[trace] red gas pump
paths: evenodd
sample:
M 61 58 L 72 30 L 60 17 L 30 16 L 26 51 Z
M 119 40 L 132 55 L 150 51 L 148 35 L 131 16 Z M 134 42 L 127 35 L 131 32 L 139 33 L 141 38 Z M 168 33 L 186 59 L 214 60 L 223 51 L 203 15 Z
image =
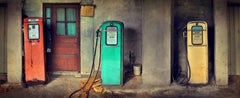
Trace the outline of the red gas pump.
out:
M 41 18 L 25 18 L 24 21 L 24 51 L 25 55 L 24 59 L 25 67 L 25 80 L 27 83 L 30 82 L 45 82 L 46 78 L 45 77 L 45 69 L 44 50 L 44 45 L 43 26 L 43 19 Z

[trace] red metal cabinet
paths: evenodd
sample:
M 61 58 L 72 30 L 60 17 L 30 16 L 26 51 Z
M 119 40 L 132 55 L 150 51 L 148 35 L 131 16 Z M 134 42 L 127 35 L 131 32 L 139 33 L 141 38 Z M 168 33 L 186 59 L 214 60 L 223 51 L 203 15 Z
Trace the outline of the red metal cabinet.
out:
M 45 82 L 46 78 L 45 77 L 45 69 L 44 50 L 44 45 L 43 26 L 43 19 L 41 18 L 25 18 L 24 21 L 24 55 L 25 79 L 26 82 Z

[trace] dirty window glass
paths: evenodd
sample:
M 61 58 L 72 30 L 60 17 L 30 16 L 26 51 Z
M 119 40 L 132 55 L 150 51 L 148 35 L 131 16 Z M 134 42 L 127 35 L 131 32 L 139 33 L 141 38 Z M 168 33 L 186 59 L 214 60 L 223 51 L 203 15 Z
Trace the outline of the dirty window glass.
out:
M 51 19 L 46 19 L 46 25 L 47 29 L 50 29 L 51 27 Z
M 203 42 L 203 30 L 202 26 L 193 26 L 192 29 L 192 44 L 197 45 L 201 45 Z
M 77 10 L 72 8 L 68 8 L 66 9 L 67 15 L 67 21 L 75 21 L 76 19 L 76 11 L 74 10 Z
M 57 35 L 65 35 L 65 23 L 57 23 Z
M 51 18 L 51 9 L 50 8 L 46 8 L 46 18 Z
M 67 23 L 67 35 L 71 36 L 75 36 L 76 34 L 76 23 Z
M 109 45 L 117 45 L 117 27 L 107 27 L 106 38 L 106 44 Z
M 57 8 L 57 21 L 64 21 L 65 19 L 65 9 L 63 8 Z

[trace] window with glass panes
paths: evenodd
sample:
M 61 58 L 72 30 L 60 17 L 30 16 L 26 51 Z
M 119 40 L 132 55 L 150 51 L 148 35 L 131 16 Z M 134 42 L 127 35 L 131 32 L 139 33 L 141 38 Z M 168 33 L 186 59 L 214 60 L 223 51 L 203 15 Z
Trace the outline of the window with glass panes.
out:
M 51 8 L 50 7 L 46 7 L 45 9 L 44 18 L 45 18 L 44 23 L 44 38 L 45 42 L 44 40 L 45 44 L 44 43 L 45 47 L 46 48 L 51 48 L 51 38 L 52 40 L 51 35 L 52 30 L 51 27 L 51 19 L 52 21 L 51 12 Z M 48 52 L 50 52 L 49 49 Z
M 60 35 L 75 36 L 76 34 L 76 9 L 72 8 L 57 8 L 57 15 L 56 28 L 57 32 L 56 30 L 57 35 L 62 36 Z
M 76 30 L 77 28 L 77 24 L 76 13 L 77 9 L 73 7 L 65 6 L 58 6 L 56 3 L 56 6 L 52 4 L 45 4 L 44 11 L 45 24 L 45 28 L 44 28 L 46 32 L 50 32 L 54 29 L 50 29 L 55 26 L 54 31 L 56 31 L 56 35 L 61 36 L 76 36 L 77 32 Z M 54 15 L 56 16 L 53 16 Z

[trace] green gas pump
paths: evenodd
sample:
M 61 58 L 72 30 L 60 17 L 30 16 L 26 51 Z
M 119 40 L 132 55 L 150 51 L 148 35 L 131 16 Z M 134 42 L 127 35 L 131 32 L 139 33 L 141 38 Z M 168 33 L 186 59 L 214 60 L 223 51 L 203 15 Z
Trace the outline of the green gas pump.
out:
M 101 66 L 102 64 L 101 70 L 101 74 L 102 84 L 105 85 L 122 85 L 123 83 L 123 36 L 124 26 L 122 22 L 116 21 L 107 21 L 103 23 L 102 22 L 101 30 L 102 28 L 101 39 Z

